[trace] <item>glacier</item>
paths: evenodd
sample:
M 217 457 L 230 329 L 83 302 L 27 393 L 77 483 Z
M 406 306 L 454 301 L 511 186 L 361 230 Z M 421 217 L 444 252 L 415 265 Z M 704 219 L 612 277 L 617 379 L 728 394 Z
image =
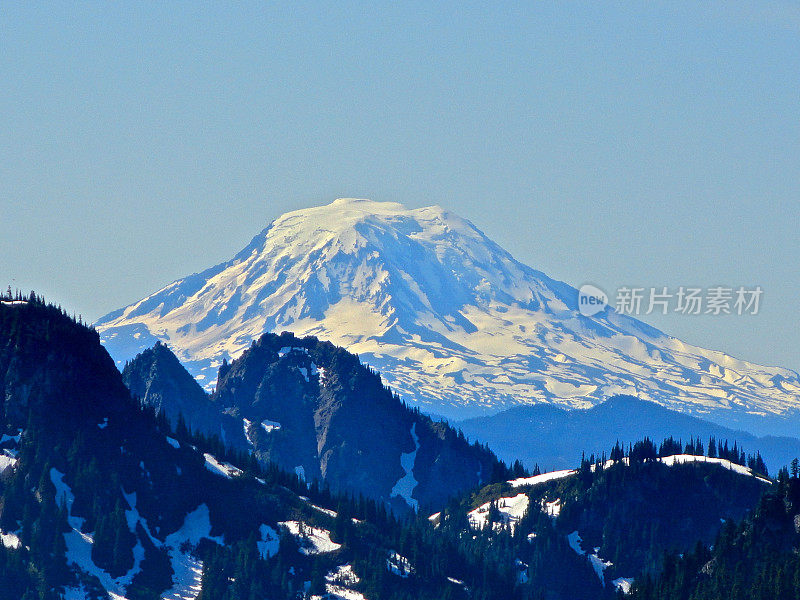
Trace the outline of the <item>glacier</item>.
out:
M 213 390 L 220 363 L 235 358 L 263 333 L 289 331 L 299 336 L 313 335 L 347 348 L 381 373 L 385 380 L 405 401 L 427 412 L 457 419 L 488 414 L 516 405 L 546 403 L 572 409 L 589 408 L 616 394 L 628 394 L 684 412 L 711 418 L 721 415 L 794 417 L 800 407 L 800 377 L 792 370 L 749 363 L 719 352 L 688 344 L 608 306 L 590 318 L 578 312 L 578 290 L 519 262 L 470 222 L 438 206 L 409 209 L 398 203 L 340 198 L 330 204 L 286 213 L 264 228 L 234 259 L 171 283 L 143 299 L 103 317 L 95 324 L 107 349 L 119 366 L 158 340 L 167 344 L 203 386 Z

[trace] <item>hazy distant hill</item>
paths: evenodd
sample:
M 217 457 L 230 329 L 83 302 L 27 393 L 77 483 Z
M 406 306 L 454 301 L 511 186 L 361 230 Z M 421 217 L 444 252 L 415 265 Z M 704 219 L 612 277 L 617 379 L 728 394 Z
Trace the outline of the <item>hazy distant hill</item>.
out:
M 615 396 L 603 403 L 587 410 L 566 410 L 546 405 L 513 408 L 491 416 L 474 418 L 454 423 L 471 439 L 487 443 L 505 461 L 518 459 L 531 468 L 535 463 L 548 470 L 570 468 L 583 454 L 599 453 L 608 449 L 617 441 L 626 444 L 648 437 L 656 441 L 671 436 L 687 442 L 692 438 L 698 438 L 706 445 L 712 436 L 718 441 L 728 440 L 731 446 L 736 442 L 748 452 L 760 452 L 769 468 L 774 473 L 800 455 L 800 439 L 774 436 L 757 437 L 744 431 L 730 429 L 702 419 L 670 410 L 656 404 L 627 396 Z

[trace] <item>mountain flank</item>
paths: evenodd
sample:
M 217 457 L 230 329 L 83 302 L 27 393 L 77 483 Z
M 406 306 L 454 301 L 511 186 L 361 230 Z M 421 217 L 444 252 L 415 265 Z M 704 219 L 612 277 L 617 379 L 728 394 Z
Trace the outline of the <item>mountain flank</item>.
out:
M 767 421 L 772 434 L 794 434 L 800 402 L 800 377 L 795 371 L 755 364 L 685 343 L 607 306 L 591 318 L 578 311 L 578 290 L 518 261 L 468 221 L 438 206 L 409 209 L 400 204 L 341 198 L 328 205 L 283 214 L 254 237 L 250 244 L 229 261 L 182 279 L 100 319 L 97 324 L 104 344 L 120 366 L 159 340 L 167 344 L 207 391 L 213 391 L 221 361 L 237 359 L 261 334 L 290 331 L 299 337 L 314 336 L 344 347 L 381 373 L 386 383 L 410 405 L 454 420 L 487 415 L 518 405 L 547 404 L 563 408 L 589 408 L 615 395 L 627 394 L 731 427 L 753 431 Z

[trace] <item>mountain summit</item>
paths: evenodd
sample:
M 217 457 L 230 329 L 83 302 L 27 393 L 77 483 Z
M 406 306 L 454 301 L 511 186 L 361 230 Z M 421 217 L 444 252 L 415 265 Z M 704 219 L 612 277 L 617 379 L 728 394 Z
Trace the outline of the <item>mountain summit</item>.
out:
M 174 282 L 146 298 L 101 318 L 96 325 L 106 346 L 119 365 L 159 340 L 167 342 L 203 386 L 212 390 L 222 360 L 236 358 L 262 333 L 288 330 L 299 336 L 313 335 L 349 349 L 378 370 L 400 396 L 428 411 L 457 418 L 485 414 L 518 404 L 549 403 L 569 408 L 590 408 L 613 394 L 626 393 L 688 413 L 710 415 L 731 424 L 755 415 L 787 416 L 800 409 L 800 376 L 791 370 L 756 365 L 684 343 L 609 307 L 590 318 L 579 314 L 577 290 L 517 261 L 470 222 L 437 206 L 409 210 L 400 204 L 340 198 L 329 205 L 290 212 L 276 219 L 230 261 Z

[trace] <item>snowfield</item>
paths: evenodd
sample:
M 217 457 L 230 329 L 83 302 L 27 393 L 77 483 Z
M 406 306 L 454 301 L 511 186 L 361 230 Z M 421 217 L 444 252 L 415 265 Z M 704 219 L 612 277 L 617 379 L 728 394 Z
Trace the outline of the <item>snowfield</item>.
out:
M 4 434 L 0 435 L 0 444 L 8 442 L 14 442 L 17 446 L 21 440 L 22 430 L 18 430 L 17 434 L 13 436 L 8 434 Z
M 151 535 L 147 522 L 141 516 L 136 507 L 136 493 L 128 494 L 122 491 L 129 506 L 125 513 L 129 528 L 133 533 L 140 524 L 152 543 L 167 550 L 173 571 L 173 586 L 161 596 L 163 600 L 195 600 L 200 592 L 202 563 L 190 553 L 204 537 L 222 545 L 224 539 L 211 536 L 211 527 L 208 507 L 204 503 L 187 515 L 181 528 L 166 537 L 163 543 Z M 144 548 L 138 538 L 133 551 L 135 564 L 128 573 L 121 577 L 113 578 L 94 563 L 91 557 L 92 535 L 80 531 L 84 519 L 72 516 L 71 512 L 74 496 L 71 489 L 63 480 L 64 475 L 53 468 L 50 472 L 50 478 L 56 489 L 56 503 L 65 503 L 68 511 L 68 522 L 72 530 L 64 535 L 67 548 L 66 556 L 68 564 L 73 564 L 85 572 L 96 577 L 113 600 L 126 600 L 125 591 L 141 568 L 141 564 L 144 559 Z M 73 588 L 65 592 L 65 598 L 82 599 L 87 597 L 82 589 Z
M 596 574 L 605 588 L 605 580 L 604 573 L 605 569 L 613 565 L 613 563 L 602 559 L 599 555 L 599 548 L 594 548 L 593 552 L 589 553 L 583 550 L 582 545 L 582 541 L 578 531 L 574 531 L 566 537 L 571 548 L 579 555 L 587 557 Z M 614 581 L 624 581 L 622 579 Z M 620 587 L 615 583 L 615 587 Z
M 395 551 L 391 551 L 387 559 L 387 569 L 392 573 L 403 578 L 407 578 L 414 573 L 414 569 L 409 560 Z
M 418 510 L 418 501 L 411 496 L 418 483 L 413 474 L 413 469 L 416 459 L 416 455 L 420 446 L 418 437 L 416 433 L 416 422 L 411 427 L 411 434 L 415 447 L 411 453 L 401 453 L 401 464 L 405 474 L 402 478 L 397 481 L 390 493 L 390 497 L 400 496 L 414 511 Z
M 22 434 L 22 430 L 18 430 L 16 435 L 3 434 L 0 438 L 0 444 L 13 446 L 13 448 L 6 447 L 0 449 L 0 475 L 2 475 L 7 471 L 15 469 L 19 462 L 17 449 L 18 449 Z
M 620 590 L 625 594 L 630 593 L 633 582 L 633 578 L 618 578 L 614 580 L 613 579 L 612 583 L 616 589 Z
M 6 470 L 13 469 L 18 465 L 18 459 L 12 453 L 0 451 L 0 475 L 4 474 Z
M 754 477 L 766 483 L 771 484 L 770 480 L 756 474 L 749 468 L 732 462 L 726 459 L 685 454 L 656 458 L 656 460 L 668 466 L 695 463 L 700 463 L 717 465 L 740 475 Z M 576 474 L 577 470 L 558 470 L 530 477 L 507 481 L 513 487 L 528 487 L 568 477 Z M 607 460 L 602 466 L 603 470 L 615 465 L 615 461 Z M 627 457 L 619 461 L 625 465 L 630 464 Z M 592 463 L 591 470 L 595 470 L 596 466 Z
M 755 474 L 749 468 L 732 462 L 726 459 L 716 458 L 682 454 L 684 455 L 676 455 L 660 458 L 659 461 L 669 466 L 677 464 L 682 464 L 698 462 L 703 463 L 716 464 L 741 475 L 752 476 L 767 483 L 772 483 L 770 480 Z
M 205 464 L 206 469 L 213 473 L 229 479 L 242 475 L 242 470 L 228 463 L 222 462 L 212 455 L 204 452 Z
M 514 487 L 531 486 L 566 477 L 575 474 L 576 470 L 559 470 L 557 471 L 553 471 L 530 477 L 516 479 L 508 482 Z
M 260 538 L 257 542 L 257 546 L 260 554 L 263 559 L 266 559 L 276 554 L 279 548 L 279 535 L 272 527 L 262 524 L 259 529 Z
M 341 549 L 341 544 L 333 542 L 330 538 L 330 532 L 324 529 L 310 526 L 298 521 L 283 521 L 278 524 L 286 529 L 297 538 L 301 546 L 300 552 L 306 555 L 311 555 L 327 553 Z
M 261 426 L 266 433 L 271 433 L 280 429 L 281 429 L 281 425 L 279 422 L 270 420 L 265 420 L 261 422 Z
M 541 508 L 545 513 L 552 518 L 557 519 L 560 514 L 562 506 L 562 502 L 561 499 L 558 499 L 548 502 L 543 499 L 541 502 Z
M 83 571 L 96 577 L 112 597 L 124 599 L 125 588 L 130 584 L 134 576 L 139 572 L 144 551 L 139 542 L 134 550 L 135 564 L 127 574 L 121 577 L 113 578 L 104 570 L 96 566 L 91 557 L 93 539 L 91 535 L 80 531 L 83 524 L 83 519 L 72 516 L 71 511 L 74 500 L 74 496 L 71 489 L 63 480 L 64 474 L 54 468 L 50 469 L 50 478 L 56 490 L 56 503 L 60 505 L 63 501 L 67 508 L 68 522 L 73 531 L 63 534 L 67 548 L 66 553 L 67 563 L 75 565 Z M 130 511 L 126 511 L 126 516 L 130 525 L 133 513 L 137 514 L 134 506 Z M 74 590 L 70 593 L 75 597 L 78 591 Z
M 527 494 L 522 493 L 516 496 L 499 498 L 496 502 L 498 509 L 498 514 L 500 521 L 493 524 L 494 528 L 499 529 L 505 525 L 509 526 L 512 532 L 529 507 L 529 499 Z M 492 502 L 488 502 L 468 513 L 469 522 L 471 527 L 475 529 L 482 529 L 486 527 Z
M 206 504 L 202 504 L 184 518 L 184 522 L 180 529 L 166 537 L 164 545 L 167 549 L 173 571 L 173 587 L 162 596 L 162 600 L 195 600 L 199 595 L 201 587 L 202 569 L 202 562 L 191 554 L 191 550 L 204 538 L 223 544 L 224 540 L 218 537 L 212 537 L 209 509 Z
M 549 403 L 569 408 L 588 408 L 615 394 L 627 393 L 680 411 L 703 415 L 711 411 L 757 414 L 786 414 L 800 408 L 800 376 L 791 370 L 754 364 L 682 342 L 608 307 L 591 318 L 579 313 L 577 290 L 517 261 L 468 221 L 437 206 L 409 210 L 400 204 L 341 198 L 329 205 L 290 212 L 276 219 L 231 260 L 171 284 L 139 301 L 100 319 L 96 325 L 109 352 L 120 366 L 159 339 L 168 343 L 188 369 L 212 390 L 222 358 L 235 359 L 264 331 L 290 331 L 300 336 L 313 335 L 345 347 L 381 372 L 386 382 L 406 401 L 447 417 L 460 418 L 488 413 L 519 404 Z M 281 349 L 282 356 L 305 349 L 289 347 Z
M 326 579 L 326 585 L 327 599 L 332 600 L 367 600 L 362 594 L 349 588 L 359 583 L 360 580 L 355 573 L 351 565 L 343 565 L 338 567 L 333 571 L 327 574 Z M 323 596 L 311 596 L 311 600 L 323 600 Z
M 12 549 L 18 549 L 22 543 L 16 533 L 6 533 L 0 530 L 0 544 L 7 548 Z

